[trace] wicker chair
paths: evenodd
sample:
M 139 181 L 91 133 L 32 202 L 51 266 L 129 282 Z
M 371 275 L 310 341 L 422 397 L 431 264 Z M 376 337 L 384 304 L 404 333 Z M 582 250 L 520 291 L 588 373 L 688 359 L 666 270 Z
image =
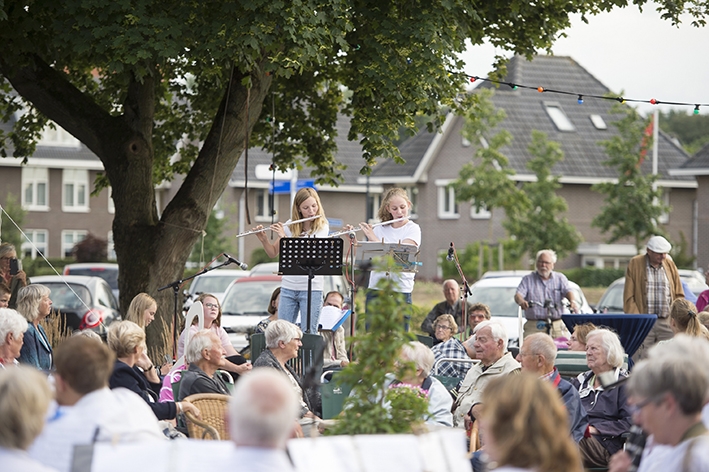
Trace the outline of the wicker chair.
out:
M 195 439 L 230 440 L 230 437 L 226 425 L 226 419 L 229 396 L 220 394 L 209 394 L 194 394 L 183 399 L 193 404 L 201 411 L 201 418 L 197 419 L 190 413 L 186 411 L 185 415 L 189 438 Z

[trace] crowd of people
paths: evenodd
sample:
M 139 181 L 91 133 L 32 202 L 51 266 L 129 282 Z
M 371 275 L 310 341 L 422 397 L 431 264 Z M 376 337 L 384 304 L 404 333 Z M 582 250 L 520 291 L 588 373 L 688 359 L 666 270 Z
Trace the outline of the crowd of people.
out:
M 434 306 L 420 327 L 430 341 L 405 343 L 397 359 L 413 368 L 402 378 L 388 377 L 389 384 L 406 383 L 425 390 L 430 405 L 424 420 L 432 428 L 459 428 L 468 432 L 474 470 L 557 472 L 610 467 L 611 471 L 709 470 L 709 343 L 709 333 L 696 306 L 684 297 L 667 240 L 658 236 L 649 239 L 646 253 L 631 260 L 626 273 L 625 313 L 652 313 L 658 318 L 636 357 L 630 360 L 616 331 L 589 323 L 575 325 L 569 335 L 561 319 L 562 313 L 577 312 L 577 301 L 564 274 L 554 271 L 557 255 L 549 248 L 536 253 L 536 270 L 523 277 L 513 298 L 527 318 L 516 356 L 508 349 L 508 334 L 503 325 L 491 318 L 490 307 L 461 296 L 457 280 L 446 280 L 442 285 L 444 300 Z M 149 358 L 145 328 L 156 318 L 157 301 L 145 292 L 135 296 L 123 320 L 111 324 L 106 342 L 89 330 L 76 333 L 53 348 L 42 324 L 53 308 L 48 288 L 30 282 L 21 270 L 10 271 L 8 260 L 17 256 L 12 245 L 0 246 L 0 470 L 72 471 L 73 446 L 101 441 L 126 442 L 160 441 L 186 434 L 181 414 L 199 418 L 202 411 L 189 400 L 201 392 L 230 396 L 229 425 L 239 460 L 287 471 L 293 469 L 284 448 L 287 438 L 317 435 L 323 428 L 320 392 L 291 362 L 299 356 L 305 334 L 322 336 L 324 370 L 344 369 L 350 362 L 343 328 L 324 329 L 318 322 L 322 310 L 343 310 L 344 298 L 339 292 L 322 293 L 322 286 L 313 282 L 310 323 L 301 315 L 308 302 L 302 278 L 287 279 L 273 292 L 267 308 L 269 315 L 255 329 L 265 338 L 265 348 L 251 362 L 236 352 L 221 324 L 221 306 L 216 296 L 205 293 L 197 297 L 202 311 L 184 327 L 177 345 L 178 362 L 159 366 Z M 412 204 L 402 189 L 392 189 L 384 196 L 379 218 L 392 224 L 380 226 L 360 224 L 367 240 L 421 245 L 420 228 L 407 219 Z M 278 235 L 274 242 L 257 232 L 268 254 L 277 255 L 278 239 L 286 237 L 321 237 L 328 229 L 319 197 L 313 189 L 302 189 L 295 198 L 290 222 L 269 227 Z M 376 273 L 367 293 L 368 302 L 377 296 L 376 279 L 392 277 L 403 307 L 410 303 L 415 274 Z M 564 379 L 555 365 L 560 347 L 585 357 L 587 371 Z

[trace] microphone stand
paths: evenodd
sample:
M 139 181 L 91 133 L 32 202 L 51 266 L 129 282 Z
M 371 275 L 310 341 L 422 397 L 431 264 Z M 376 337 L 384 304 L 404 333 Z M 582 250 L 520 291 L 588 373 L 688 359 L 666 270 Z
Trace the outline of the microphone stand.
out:
M 173 350 L 172 348 L 173 363 L 177 360 L 178 328 L 177 330 L 178 320 L 178 304 L 180 287 L 183 283 L 208 272 L 228 265 L 232 263 L 231 259 L 213 267 L 207 267 L 191 276 L 171 282 L 165 286 L 158 289 L 158 292 L 171 288 L 173 289 L 174 306 L 173 321 Z
M 470 288 L 461 266 L 457 255 L 457 251 L 454 246 L 453 242 L 451 242 L 450 247 L 453 252 L 453 261 L 455 265 L 463 284 L 463 295 L 462 322 L 462 329 L 460 335 L 460 341 L 463 343 L 467 327 L 467 313 L 468 305 L 467 300 L 469 295 L 472 295 Z

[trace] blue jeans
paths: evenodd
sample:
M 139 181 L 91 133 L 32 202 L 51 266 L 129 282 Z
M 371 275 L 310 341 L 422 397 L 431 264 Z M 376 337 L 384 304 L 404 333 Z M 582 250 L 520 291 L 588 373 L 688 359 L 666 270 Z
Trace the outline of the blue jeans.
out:
M 279 318 L 295 324 L 299 313 L 301 314 L 301 321 L 300 323 L 301 329 L 304 333 L 308 332 L 314 334 L 318 334 L 318 325 L 320 312 L 323 302 L 322 295 L 322 291 L 311 291 L 311 314 L 310 329 L 308 329 L 307 322 L 307 305 L 308 303 L 307 290 L 302 291 L 298 291 L 282 288 L 281 290 L 278 310 Z
M 365 309 L 365 313 L 367 313 L 370 302 L 375 299 L 379 297 L 379 290 L 372 289 L 368 289 L 366 293 Z M 410 293 L 395 292 L 394 296 L 398 297 L 402 297 L 404 302 L 408 305 L 412 305 L 412 294 Z M 411 309 L 409 309 L 407 314 L 404 315 L 404 329 L 408 332 L 410 327 L 409 324 L 411 317 Z M 365 323 L 365 330 L 369 331 L 370 324 L 368 315 L 366 316 Z

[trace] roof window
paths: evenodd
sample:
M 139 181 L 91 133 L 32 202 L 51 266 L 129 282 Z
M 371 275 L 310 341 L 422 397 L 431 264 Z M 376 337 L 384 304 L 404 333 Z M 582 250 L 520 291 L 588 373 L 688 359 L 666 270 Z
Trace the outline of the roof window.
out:
M 566 115 L 558 103 L 545 103 L 544 105 L 547 113 L 553 122 L 556 127 L 559 131 L 568 131 L 570 132 L 575 131 L 575 127 Z
M 605 122 L 601 116 L 597 114 L 591 114 L 590 117 L 591 121 L 597 130 L 606 130 L 607 126 Z

